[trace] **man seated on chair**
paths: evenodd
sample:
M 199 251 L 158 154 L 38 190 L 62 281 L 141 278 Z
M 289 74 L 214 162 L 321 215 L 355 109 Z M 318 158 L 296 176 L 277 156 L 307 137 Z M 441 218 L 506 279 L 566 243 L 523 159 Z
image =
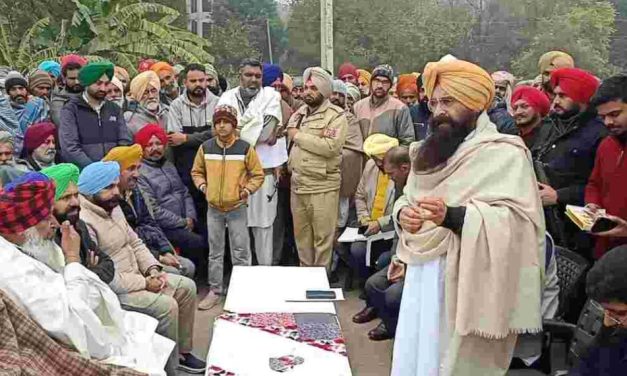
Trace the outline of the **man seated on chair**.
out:
M 394 227 L 391 216 L 393 208 L 395 195 L 395 187 L 394 182 L 384 170 L 383 161 L 385 155 L 388 150 L 399 145 L 399 140 L 378 132 L 365 139 L 363 146 L 364 153 L 370 157 L 365 167 L 355 194 L 355 204 L 359 226 L 367 227 L 364 236 L 371 236 L 382 232 L 393 231 Z M 367 241 L 359 241 L 351 244 L 351 251 L 350 263 L 362 284 L 371 275 L 371 271 L 366 260 L 367 254 Z M 388 241 L 384 244 L 372 242 L 372 249 L 387 251 L 391 249 L 392 241 Z M 378 255 L 371 254 L 371 259 L 377 260 Z
M 395 255 L 397 236 L 391 250 L 392 259 L 389 265 L 381 265 L 384 254 L 379 259 L 376 266 L 382 269 L 370 277 L 365 283 L 366 297 L 366 307 L 354 316 L 352 320 L 356 323 L 367 323 L 380 316 L 381 320 L 378 326 L 368 332 L 369 340 L 378 341 L 394 338 L 403 288 L 404 266 Z M 383 162 L 385 172 L 395 184 L 395 199 L 401 195 L 411 168 L 408 148 L 397 146 L 389 150 L 385 155 Z
M 568 373 L 569 376 L 577 376 L 592 375 L 599 376 L 624 375 L 627 364 L 627 281 L 627 246 L 622 245 L 604 254 L 589 271 L 587 277 L 586 290 L 588 297 L 601 305 L 604 310 L 603 327 L 586 354 L 575 368 Z

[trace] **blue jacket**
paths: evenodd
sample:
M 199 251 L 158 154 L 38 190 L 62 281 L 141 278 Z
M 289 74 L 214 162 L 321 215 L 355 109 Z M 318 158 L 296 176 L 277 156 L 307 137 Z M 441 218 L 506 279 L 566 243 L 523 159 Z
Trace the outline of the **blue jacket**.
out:
M 538 148 L 532 151 L 535 157 L 541 161 L 544 165 L 552 188 L 556 189 L 558 196 L 558 201 L 562 206 L 566 204 L 584 206 L 584 192 L 586 184 L 594 166 L 597 148 L 602 140 L 607 134 L 607 130 L 601 120 L 593 113 L 586 112 L 578 115 L 571 119 L 565 121 L 558 118 L 550 117 L 545 120 L 550 126 L 543 124 L 547 134 L 543 136 L 544 140 L 538 140 Z
M 59 138 L 61 154 L 63 161 L 76 164 L 81 169 L 94 162 L 102 159 L 112 148 L 122 145 L 131 145 L 133 142 L 123 117 L 122 110 L 113 102 L 105 101 L 98 114 L 84 99 L 82 95 L 69 100 L 61 110 L 59 131 Z
M 186 225 L 186 218 L 190 218 L 196 221 L 197 217 L 193 199 L 188 190 L 181 179 L 175 166 L 164 158 L 159 162 L 155 162 L 144 159 L 140 171 L 139 186 L 146 199 L 147 203 L 154 209 L 154 217 L 161 228 L 165 230 L 171 230 L 179 228 L 184 228 Z
M 157 259 L 159 255 L 173 252 L 173 248 L 163 231 L 159 226 L 153 216 L 152 212 L 147 205 L 145 201 L 142 193 L 139 188 L 135 188 L 131 193 L 127 200 L 120 200 L 120 206 L 127 221 L 140 238 Z
M 409 107 L 414 130 L 415 136 L 416 141 L 424 140 L 427 136 L 429 132 L 428 131 L 429 121 L 431 114 L 429 110 L 426 102 L 421 102 Z
M 488 114 L 491 121 L 496 125 L 498 132 L 505 134 L 518 135 L 518 131 L 519 132 L 514 119 L 508 112 L 506 107 L 504 103 L 499 103 L 498 105 L 488 110 Z

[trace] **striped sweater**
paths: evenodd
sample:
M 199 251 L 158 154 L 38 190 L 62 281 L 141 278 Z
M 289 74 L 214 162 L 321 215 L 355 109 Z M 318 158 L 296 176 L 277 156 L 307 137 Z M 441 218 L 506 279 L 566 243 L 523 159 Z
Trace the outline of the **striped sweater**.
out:
M 200 146 L 196 155 L 191 173 L 194 184 L 200 191 L 205 186 L 205 194 L 209 207 L 225 212 L 232 211 L 247 202 L 239 197 L 242 191 L 247 190 L 250 195 L 259 189 L 264 181 L 264 173 L 260 162 L 255 150 L 245 141 L 237 139 L 226 145 L 222 144 L 216 137 L 207 141 Z

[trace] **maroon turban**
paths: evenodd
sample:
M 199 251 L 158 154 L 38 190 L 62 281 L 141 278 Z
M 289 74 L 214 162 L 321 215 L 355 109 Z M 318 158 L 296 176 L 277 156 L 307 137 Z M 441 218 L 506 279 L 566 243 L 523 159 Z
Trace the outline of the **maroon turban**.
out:
M 359 74 L 356 67 L 353 64 L 346 62 L 339 67 L 338 78 L 342 79 L 345 76 L 349 74 L 354 76 L 355 80 L 359 78 Z
M 157 137 L 165 146 L 167 143 L 167 136 L 164 130 L 157 124 L 147 124 L 139 130 L 136 134 L 134 139 L 136 144 L 140 144 L 142 148 L 146 148 L 150 140 L 153 136 L 157 136 Z
M 64 71 L 67 65 L 71 63 L 74 63 L 81 66 L 81 67 L 87 64 L 88 62 L 86 59 L 79 55 L 75 54 L 68 54 L 70 55 L 63 56 L 61 59 L 61 67 L 62 71 Z
M 554 88 L 559 86 L 562 91 L 570 98 L 574 101 L 581 104 L 588 104 L 591 98 L 595 93 L 600 84 L 599 80 L 595 76 L 588 72 L 577 68 L 562 68 L 553 71 L 551 74 L 551 86 Z
M 27 155 L 30 155 L 35 149 L 43 144 L 49 136 L 56 134 L 56 126 L 50 122 L 45 121 L 43 122 L 36 123 L 27 128 L 24 137 L 24 147 Z
M 0 192 L 0 227 L 0 233 L 11 234 L 15 234 L 20 233 L 38 224 L 42 221 L 50 216 L 54 202 L 55 188 L 54 184 L 51 180 L 37 179 L 26 179 L 26 181 L 1 191 Z
M 531 107 L 541 114 L 542 118 L 543 117 L 547 116 L 549 112 L 551 103 L 549 99 L 545 93 L 538 89 L 531 86 L 518 86 L 514 91 L 512 95 L 511 104 L 513 108 L 515 103 L 522 99 Z

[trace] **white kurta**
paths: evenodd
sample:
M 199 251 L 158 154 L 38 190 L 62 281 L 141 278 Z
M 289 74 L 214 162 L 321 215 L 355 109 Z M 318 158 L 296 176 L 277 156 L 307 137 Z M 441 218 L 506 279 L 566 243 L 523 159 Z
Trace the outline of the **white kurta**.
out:
M 394 347 L 392 370 L 391 376 L 440 376 L 446 350 L 448 346 L 448 330 L 446 320 L 441 319 L 446 317 L 445 306 L 444 283 L 446 263 L 445 257 L 440 257 L 429 262 L 418 265 L 408 265 L 407 267 Z
M 107 363 L 124 366 L 154 375 L 163 375 L 165 364 L 174 346 L 173 341 L 154 333 L 158 322 L 149 316 L 137 313 L 123 311 L 116 296 L 105 283 L 94 274 L 79 263 L 72 263 L 64 267 L 61 273 L 55 272 L 46 265 L 24 254 L 11 243 L 0 237 L 0 264 L 3 268 L 0 278 L 0 288 L 27 311 L 32 319 L 38 323 L 50 336 L 73 347 L 84 356 Z

